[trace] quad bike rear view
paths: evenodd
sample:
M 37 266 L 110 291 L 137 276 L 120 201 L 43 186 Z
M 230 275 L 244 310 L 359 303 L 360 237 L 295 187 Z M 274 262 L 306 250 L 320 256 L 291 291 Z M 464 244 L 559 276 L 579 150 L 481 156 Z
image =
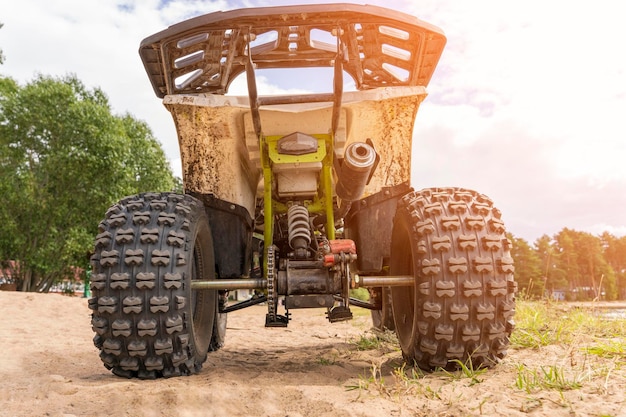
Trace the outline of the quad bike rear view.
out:
M 265 327 L 287 327 L 292 309 L 323 308 L 330 323 L 352 319 L 352 308 L 370 308 L 376 326 L 396 331 L 405 361 L 425 369 L 450 368 L 471 359 L 473 366 L 490 366 L 505 355 L 513 325 L 515 283 L 513 263 L 501 215 L 487 196 L 460 188 L 429 188 L 415 191 L 409 186 L 413 122 L 446 41 L 440 29 L 401 12 L 350 3 L 245 9 L 213 13 L 187 20 L 143 40 L 138 51 L 155 92 L 172 115 L 177 129 L 183 169 L 184 193 L 146 193 L 125 198 L 108 209 L 96 239 L 90 304 L 95 343 L 105 366 L 119 376 L 146 378 L 186 375 L 199 371 L 208 354 L 224 345 L 227 313 L 261 303 L 266 303 Z M 262 69 L 289 69 L 296 78 L 301 68 L 332 68 L 331 93 L 259 96 L 255 75 Z M 245 75 L 249 95 L 242 97 L 225 95 L 236 76 Z M 244 301 L 228 302 L 229 290 L 250 289 L 255 295 Z M 350 289 L 369 288 L 370 301 L 351 299 Z M 344 73 L 351 77 L 357 91 L 343 91 Z M 274 331 L 270 337 L 290 337 Z

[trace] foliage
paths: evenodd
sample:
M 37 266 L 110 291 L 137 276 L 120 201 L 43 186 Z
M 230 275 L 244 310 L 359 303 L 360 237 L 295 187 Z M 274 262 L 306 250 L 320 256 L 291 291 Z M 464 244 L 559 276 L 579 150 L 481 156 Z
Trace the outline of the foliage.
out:
M 3 196 L 3 203 L 0 207 L 0 259 L 16 261 L 19 266 L 16 281 L 22 290 L 45 290 L 57 280 L 74 273 L 74 267 L 86 268 L 98 223 L 109 206 L 122 197 L 144 191 L 166 191 L 175 187 L 175 182 L 163 151 L 145 123 L 134 119 L 131 115 L 117 116 L 112 114 L 108 99 L 101 89 L 88 90 L 74 75 L 59 79 L 40 75 L 23 87 L 9 78 L 0 78 L 0 191 Z
M 4 63 L 4 56 L 1 48 L 0 50 L 0 65 Z M 2 25 L 4 24 L 0 23 L 0 29 L 4 26 Z
M 510 235 L 509 238 L 513 242 L 511 254 L 515 262 L 516 278 L 519 288 L 524 289 L 524 296 L 529 297 L 539 297 L 543 296 L 545 289 L 544 285 L 545 283 L 542 272 L 542 261 L 537 252 L 524 240 Z
M 532 299 L 547 296 L 554 298 L 578 301 L 591 300 L 613 300 L 626 298 L 626 237 L 619 238 L 607 233 L 597 236 L 587 233 L 565 228 L 552 237 L 545 235 L 538 239 L 532 247 L 525 240 L 509 235 L 512 242 L 512 256 L 515 260 L 516 276 L 521 295 Z
M 367 302 L 370 298 L 369 292 L 367 288 L 363 288 L 361 287 L 362 288 L 352 289 L 350 291 L 350 297 L 355 298 L 359 300 Z

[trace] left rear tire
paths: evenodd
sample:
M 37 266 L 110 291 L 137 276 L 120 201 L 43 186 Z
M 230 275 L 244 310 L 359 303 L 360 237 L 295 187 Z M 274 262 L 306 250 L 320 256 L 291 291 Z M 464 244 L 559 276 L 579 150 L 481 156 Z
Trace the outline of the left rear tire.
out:
M 208 218 L 202 203 L 191 196 L 168 193 L 145 193 L 123 199 L 108 210 L 95 243 L 95 253 L 92 259 L 91 289 L 94 296 L 88 301 L 92 311 L 92 326 L 95 333 L 94 341 L 104 366 L 118 376 L 145 379 L 193 374 L 199 371 L 207 357 L 213 336 L 218 303 L 218 291 L 194 290 L 190 287 L 193 280 L 215 279 L 215 264 L 212 238 Z

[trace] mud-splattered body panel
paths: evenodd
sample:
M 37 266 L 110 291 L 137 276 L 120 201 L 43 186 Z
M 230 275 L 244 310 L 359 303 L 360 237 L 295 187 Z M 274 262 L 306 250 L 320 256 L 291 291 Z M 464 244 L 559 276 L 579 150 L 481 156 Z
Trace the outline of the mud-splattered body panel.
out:
M 243 206 L 253 215 L 255 200 L 261 190 L 259 183 L 261 175 L 258 141 L 253 130 L 247 97 L 211 96 L 198 95 L 188 96 L 166 96 L 164 103 L 173 116 L 177 129 L 183 169 L 184 186 L 187 191 L 202 194 L 213 194 L 218 198 Z M 380 158 L 379 163 L 370 182 L 366 187 L 365 196 L 379 192 L 382 187 L 396 185 L 409 180 L 412 133 L 413 125 L 419 105 L 426 95 L 424 87 L 401 87 L 345 93 L 339 124 L 335 138 L 335 153 L 337 158 L 341 158 L 345 147 L 353 142 L 371 139 Z M 287 135 L 297 131 L 311 134 L 328 133 L 332 115 L 332 104 L 313 103 L 305 105 L 299 104 L 262 107 L 260 111 L 263 133 L 267 135 Z

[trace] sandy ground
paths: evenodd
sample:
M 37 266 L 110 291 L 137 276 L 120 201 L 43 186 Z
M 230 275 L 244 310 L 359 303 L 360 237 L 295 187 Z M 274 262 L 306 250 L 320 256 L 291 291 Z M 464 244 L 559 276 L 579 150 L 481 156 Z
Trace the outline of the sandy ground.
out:
M 605 363 L 606 371 L 584 381 L 581 388 L 562 392 L 546 389 L 528 393 L 515 387 L 519 368 L 567 362 L 564 367 L 573 366 L 583 379 L 585 356 L 569 347 L 549 346 L 540 350 L 511 351 L 503 363 L 474 379 L 436 373 L 407 379 L 395 370 L 401 367 L 400 353 L 393 348 L 359 351 L 354 342 L 369 331 L 369 313 L 361 312 L 353 322 L 328 324 L 322 310 L 296 310 L 288 329 L 267 329 L 263 327 L 265 308 L 260 306 L 229 314 L 226 346 L 221 351 L 211 354 L 201 373 L 193 376 L 152 381 L 129 380 L 116 377 L 103 368 L 93 343 L 89 312 L 85 298 L 0 291 L 0 416 L 279 416 L 284 417 L 315 416 L 626 416 L 626 364 L 616 367 L 614 361 Z

